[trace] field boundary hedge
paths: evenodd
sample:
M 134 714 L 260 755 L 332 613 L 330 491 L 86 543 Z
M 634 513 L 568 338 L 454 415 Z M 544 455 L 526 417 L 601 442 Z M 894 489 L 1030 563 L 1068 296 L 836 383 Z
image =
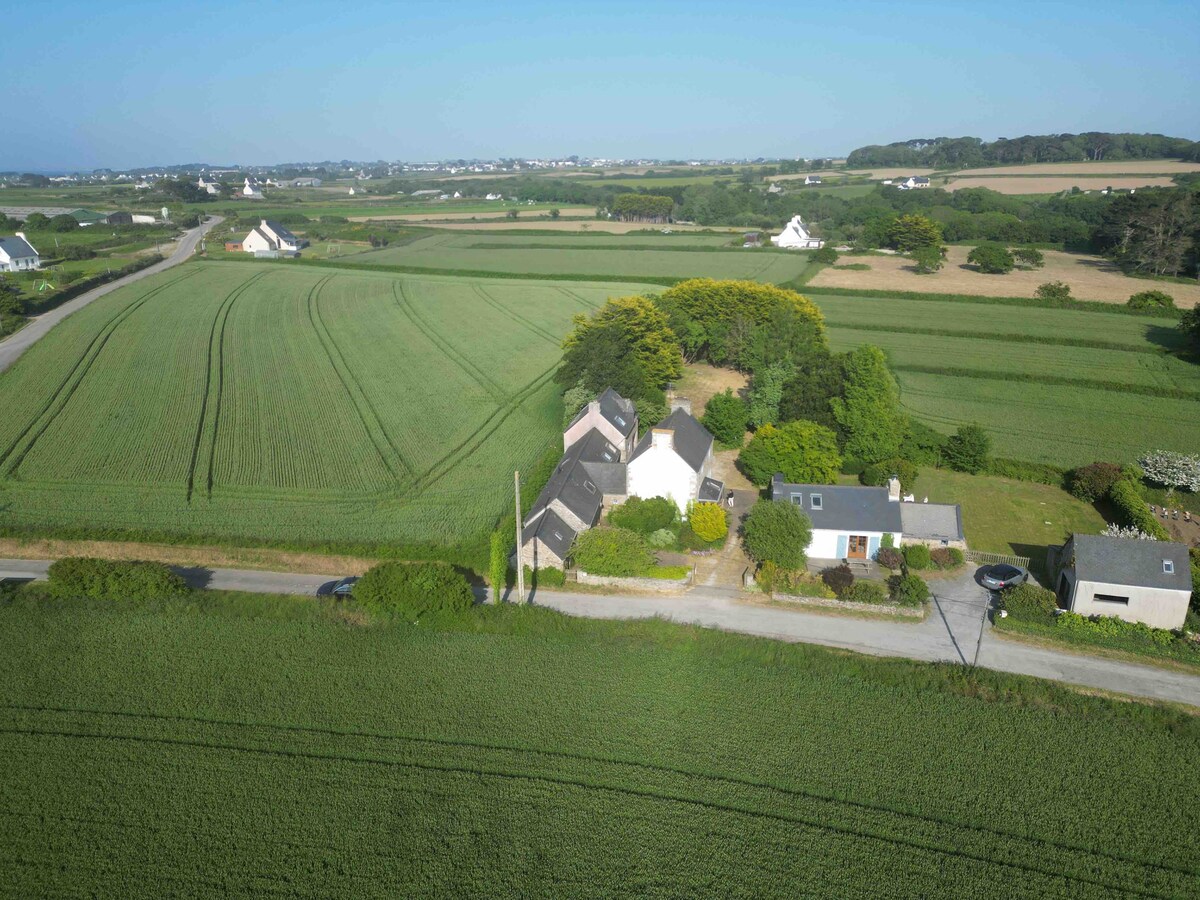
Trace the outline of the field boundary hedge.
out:
M 1111 313 L 1146 318 L 1156 318 L 1173 321 L 1178 321 L 1182 315 L 1182 310 L 1163 309 L 1143 310 L 1132 309 L 1121 303 L 1075 299 L 1061 300 L 1000 296 L 925 293 L 912 291 L 896 291 L 877 289 L 859 289 L 828 287 L 816 287 L 811 292 L 813 300 L 822 295 L 831 296 L 933 301 L 955 303 L 970 303 L 988 305 L 1001 305 Z
M 877 332 L 935 336 L 966 339 L 1071 347 L 1090 349 L 1099 349 L 1155 355 L 1171 355 L 1171 351 L 1161 348 L 1090 339 L 1014 333 L 992 333 L 984 335 L 977 331 L 918 327 L 914 326 L 832 321 L 827 316 L 826 323 L 827 327 Z
M 906 365 L 891 365 L 893 371 L 999 381 L 1013 381 L 1104 390 L 1114 392 L 1183 400 L 1200 401 L 1200 391 L 1153 385 L 1141 385 L 1076 378 L 1067 376 L 1047 375 L 1025 372 L 993 372 L 953 367 Z

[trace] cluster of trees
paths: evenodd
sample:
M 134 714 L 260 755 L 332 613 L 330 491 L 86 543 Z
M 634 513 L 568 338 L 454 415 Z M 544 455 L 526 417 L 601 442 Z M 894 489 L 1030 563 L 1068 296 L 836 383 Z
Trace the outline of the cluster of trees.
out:
M 1013 139 L 1003 138 L 988 143 L 974 137 L 916 139 L 883 145 L 872 145 L 856 149 L 848 155 L 847 164 L 853 168 L 883 166 L 902 166 L 944 169 L 1022 163 L 1174 158 L 1200 161 L 1200 142 L 1154 134 L 1089 132 L 1077 134 L 1029 135 Z
M 204 190 L 200 189 L 194 181 L 164 178 L 157 181 L 154 186 L 155 192 L 171 200 L 179 202 L 189 202 L 193 203 L 214 201 L 218 197 L 209 194 Z
M 673 197 L 660 195 L 626 193 L 615 197 L 611 207 L 612 214 L 623 221 L 632 221 L 661 223 L 669 221 L 674 207 Z
M 35 212 L 28 215 L 22 224 L 14 220 L 10 220 L 8 224 L 15 229 L 19 226 L 25 231 L 32 232 L 44 231 L 64 233 L 80 228 L 78 221 L 69 214 L 61 214 L 49 217 L 39 212 Z
M 1200 270 L 1200 202 L 1196 190 L 1180 189 L 1119 195 L 1104 210 L 1092 238 L 1093 248 L 1111 258 L 1125 271 L 1159 276 L 1193 274 Z

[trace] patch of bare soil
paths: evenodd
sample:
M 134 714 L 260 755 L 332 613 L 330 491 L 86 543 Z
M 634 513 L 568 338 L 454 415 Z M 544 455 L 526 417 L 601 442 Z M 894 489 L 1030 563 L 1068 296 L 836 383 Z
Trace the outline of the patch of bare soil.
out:
M 712 396 L 729 388 L 736 394 L 743 392 L 748 384 L 748 376 L 730 369 L 720 368 L 704 363 L 693 363 L 686 366 L 684 374 L 676 384 L 676 395 L 690 399 L 692 406 L 692 414 L 699 419 L 704 413 L 707 403 Z
M 809 281 L 809 287 L 816 293 L 822 287 L 994 296 L 1033 297 L 1038 285 L 1056 280 L 1068 283 L 1076 299 L 1123 303 L 1133 294 L 1148 290 L 1161 290 L 1173 297 L 1179 308 L 1191 308 L 1200 302 L 1200 284 L 1184 284 L 1154 281 L 1126 276 L 1109 261 L 1094 256 L 1053 251 L 1044 251 L 1045 268 L 1028 270 L 1018 269 L 1006 275 L 984 275 L 965 263 L 970 247 L 949 246 L 946 266 L 937 273 L 926 275 L 917 274 L 910 260 L 900 256 L 863 255 L 853 257 L 853 261 L 870 266 L 867 270 L 825 268 Z

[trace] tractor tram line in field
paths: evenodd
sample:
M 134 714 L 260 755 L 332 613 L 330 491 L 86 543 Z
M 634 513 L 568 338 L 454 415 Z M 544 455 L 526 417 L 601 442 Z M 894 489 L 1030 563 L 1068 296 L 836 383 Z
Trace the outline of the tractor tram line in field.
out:
M 33 447 L 69 401 L 117 328 L 152 298 L 195 274 L 194 269 L 155 287 L 122 308 L 105 323 L 89 343 L 79 358 L 40 410 L 0 456 L 0 474 L 15 477 L 21 464 Z M 40 426 L 30 439 L 21 446 L 23 441 L 40 421 Z
M 472 288 L 478 296 L 495 309 L 514 321 L 524 325 L 532 332 L 553 344 L 557 347 L 561 347 L 562 339 L 555 336 L 534 322 L 507 307 L 490 294 L 479 283 L 473 283 Z

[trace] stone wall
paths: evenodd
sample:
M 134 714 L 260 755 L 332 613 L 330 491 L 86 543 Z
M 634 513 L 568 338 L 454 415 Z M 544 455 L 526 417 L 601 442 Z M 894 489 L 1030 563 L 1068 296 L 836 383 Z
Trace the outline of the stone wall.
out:
M 669 593 L 681 591 L 687 587 L 691 576 L 678 579 L 665 579 L 634 577 L 601 576 L 588 573 L 581 570 L 577 572 L 577 582 L 583 584 L 618 587 L 630 590 Z

